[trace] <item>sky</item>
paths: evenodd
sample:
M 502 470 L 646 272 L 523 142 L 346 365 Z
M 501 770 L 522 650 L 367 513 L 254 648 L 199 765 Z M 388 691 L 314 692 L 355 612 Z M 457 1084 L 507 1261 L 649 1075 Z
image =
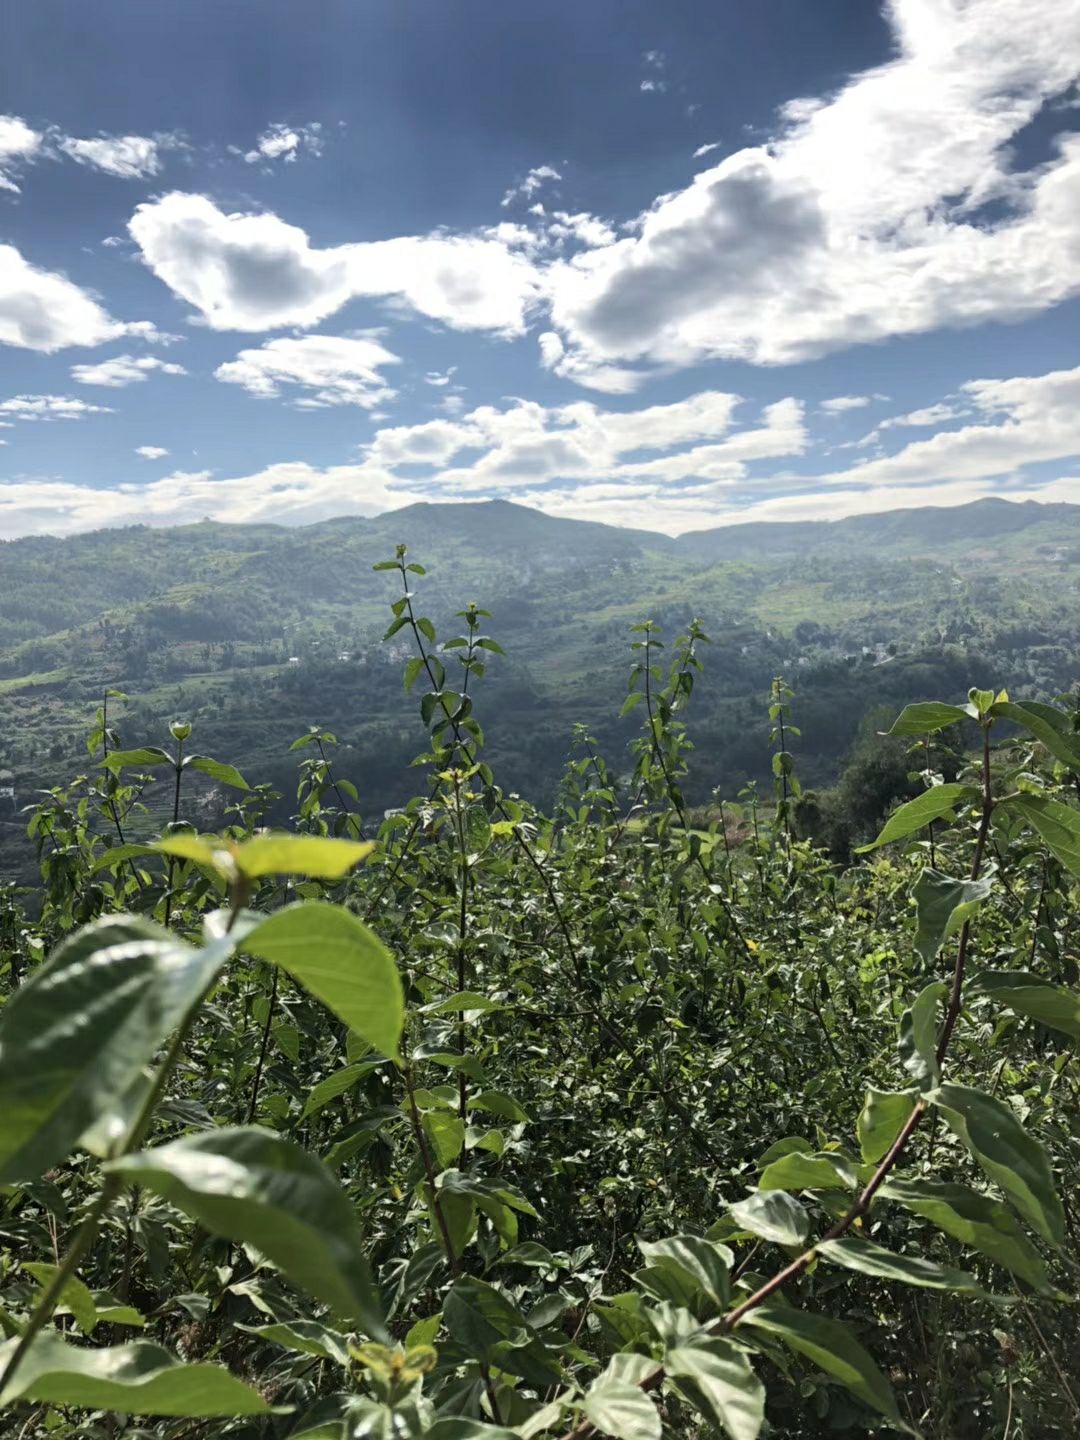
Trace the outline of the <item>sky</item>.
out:
M 303 524 L 340 515 L 372 515 L 420 501 L 510 499 L 561 516 L 678 533 L 744 521 L 813 519 L 982 498 L 1080 500 L 1080 0 L 550 0 L 530 6 L 498 0 L 153 0 L 37 0 L 0 11 L 0 537 L 212 519 Z

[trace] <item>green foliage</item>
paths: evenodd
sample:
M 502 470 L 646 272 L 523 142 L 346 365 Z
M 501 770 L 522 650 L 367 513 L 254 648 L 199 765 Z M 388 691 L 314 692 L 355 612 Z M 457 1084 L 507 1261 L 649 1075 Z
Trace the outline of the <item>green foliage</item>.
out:
M 864 734 L 840 787 L 845 825 L 869 858 L 843 866 L 806 836 L 798 699 L 781 677 L 762 687 L 774 787 L 690 808 L 696 754 L 688 721 L 712 643 L 699 620 L 634 627 L 625 726 L 639 726 L 624 766 L 582 725 L 551 816 L 502 786 L 486 729 L 488 668 L 505 662 L 478 604 L 456 611 L 448 631 L 417 587 L 425 570 L 399 545 L 377 579 L 394 587 L 389 643 L 409 643 L 404 689 L 422 725 L 419 794 L 372 828 L 341 765 L 336 732 L 312 725 L 293 742 L 297 809 L 291 828 L 264 828 L 271 799 L 245 756 L 240 768 L 191 751 L 203 732 L 188 719 L 171 722 L 161 744 L 123 744 L 105 695 L 89 735 L 96 778 L 46 794 L 29 819 L 43 875 L 36 912 L 1 893 L 0 1122 L 0 1427 L 24 1439 L 203 1440 L 211 1434 L 250 1440 L 542 1440 L 809 1437 L 908 1430 L 943 1440 L 1035 1440 L 1074 1433 L 1078 1414 L 1067 1368 L 1080 1338 L 1069 1296 L 1078 1169 L 1072 1053 L 1080 1033 L 1076 940 L 1076 706 L 973 689 L 965 706 L 922 701 Z M 232 804 L 196 828 L 183 809 L 196 775 L 229 789 Z M 170 790 L 159 825 L 140 824 L 140 797 L 157 776 Z

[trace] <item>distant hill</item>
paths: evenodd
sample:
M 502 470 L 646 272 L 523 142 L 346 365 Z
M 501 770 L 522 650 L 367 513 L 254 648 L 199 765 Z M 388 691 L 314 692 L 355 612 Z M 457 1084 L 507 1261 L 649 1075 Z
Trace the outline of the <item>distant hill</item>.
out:
M 809 785 L 831 779 L 866 711 L 930 696 L 959 698 L 973 682 L 1048 696 L 1080 679 L 1080 506 L 985 500 L 959 507 L 896 511 L 838 521 L 739 525 L 678 537 L 554 517 L 506 501 L 417 505 L 371 518 L 339 518 L 304 527 L 202 523 L 167 529 L 137 527 L 0 543 L 0 765 L 14 769 L 19 800 L 92 764 L 82 739 L 106 687 L 130 696 L 111 707 L 125 744 L 160 743 L 169 718 L 192 718 L 200 750 L 239 764 L 283 794 L 277 814 L 288 816 L 296 767 L 287 745 L 312 724 L 328 725 L 341 739 L 340 764 L 359 785 L 363 812 L 376 816 L 412 791 L 408 765 L 423 737 L 401 683 L 408 636 L 382 641 L 400 582 L 371 568 L 404 542 L 428 573 L 416 579 L 417 603 L 445 639 L 461 626 L 454 614 L 473 600 L 492 613 L 486 626 L 507 652 L 493 657 L 475 700 L 494 767 L 506 786 L 550 801 L 565 762 L 575 721 L 587 724 L 618 770 L 639 717 L 617 720 L 630 659 L 630 625 L 651 617 L 669 641 L 696 615 L 711 637 L 689 719 L 699 784 L 732 795 L 751 778 L 770 784 L 764 697 L 772 677 L 783 672 L 796 687 L 800 773 Z M 21 828 L 0 824 L 0 876 Z M 199 824 L 221 803 L 206 791 Z

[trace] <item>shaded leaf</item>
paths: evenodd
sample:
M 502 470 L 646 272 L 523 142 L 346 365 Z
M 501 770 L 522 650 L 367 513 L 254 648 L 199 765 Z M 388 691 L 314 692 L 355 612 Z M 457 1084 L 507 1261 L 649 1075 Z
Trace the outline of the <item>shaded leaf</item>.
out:
M 1035 973 L 1020 971 L 983 971 L 972 979 L 969 988 L 971 992 L 988 996 L 1016 1013 L 1033 1019 L 1074 1039 L 1080 1039 L 1080 994 L 1067 988 L 1046 983 Z
M 912 892 L 916 901 L 918 922 L 914 946 L 928 965 L 932 962 L 947 938 L 958 931 L 991 893 L 992 880 L 988 878 L 973 880 L 957 880 L 928 867 L 921 872 Z
M 896 1253 L 865 1239 L 849 1236 L 843 1238 L 823 1241 L 816 1246 L 817 1253 L 846 1268 L 887 1280 L 893 1280 L 920 1287 L 956 1293 L 964 1293 L 992 1299 L 973 1276 L 961 1270 L 943 1266 L 919 1256 Z
M 769 1242 L 790 1247 L 797 1247 L 804 1244 L 810 1233 L 810 1217 L 800 1202 L 782 1189 L 755 1192 L 743 1200 L 729 1206 L 729 1212 L 739 1227 Z
M 734 1440 L 756 1440 L 764 1421 L 765 1392 L 744 1351 L 723 1337 L 693 1341 L 674 1347 L 664 1355 L 664 1365 L 667 1373 L 683 1382 L 681 1386 L 704 1416 Z
M 857 1122 L 857 1131 L 862 1159 L 868 1163 L 875 1163 L 883 1158 L 893 1144 L 912 1112 L 915 1102 L 910 1092 L 882 1092 L 870 1086 Z
M 584 1412 L 590 1423 L 603 1433 L 619 1440 L 661 1440 L 662 1428 L 660 1417 L 655 1404 L 648 1395 L 637 1386 L 626 1381 L 606 1380 L 586 1392 L 583 1404 Z
M 786 1154 L 765 1167 L 760 1176 L 758 1190 L 843 1189 L 854 1188 L 858 1178 L 851 1164 L 841 1156 L 824 1152 L 810 1154 L 792 1151 Z
M 957 783 L 935 786 L 900 807 L 891 815 L 875 840 L 856 849 L 857 854 L 868 853 L 886 844 L 901 840 L 925 827 L 933 821 L 949 815 L 963 801 L 979 797 L 977 788 Z
M 1075 876 L 1080 877 L 1080 813 L 1063 803 L 1040 796 L 1018 795 L 1007 801 L 1007 808 L 1019 813 L 1037 832 L 1060 863 Z
M 194 1217 L 211 1232 L 256 1247 L 294 1282 L 345 1317 L 358 1319 L 371 1335 L 384 1339 L 386 1332 L 353 1204 L 322 1163 L 292 1142 L 256 1127 L 237 1127 L 198 1134 L 108 1163 L 107 1170 L 156 1193 Z
M 898 1052 L 902 1064 L 917 1083 L 924 1090 L 937 1083 L 940 1071 L 936 1056 L 937 1006 L 949 991 L 944 982 L 935 981 L 924 987 L 913 1003 L 901 1016 L 898 1032 Z

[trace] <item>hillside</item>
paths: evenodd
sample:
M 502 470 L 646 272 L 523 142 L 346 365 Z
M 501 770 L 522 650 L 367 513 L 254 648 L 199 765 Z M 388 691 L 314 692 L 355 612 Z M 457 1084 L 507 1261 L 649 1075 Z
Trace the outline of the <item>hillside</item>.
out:
M 106 687 L 130 696 L 112 707 L 124 743 L 153 743 L 177 714 L 195 720 L 201 748 L 245 764 L 284 795 L 278 811 L 286 817 L 295 783 L 287 745 L 313 723 L 328 726 L 343 741 L 342 768 L 358 782 L 364 814 L 376 817 L 407 794 L 416 740 L 401 695 L 404 637 L 384 645 L 394 578 L 371 568 L 402 542 L 429 572 L 418 583 L 422 606 L 444 636 L 455 612 L 473 600 L 492 612 L 488 627 L 507 653 L 495 659 L 476 703 L 505 782 L 547 802 L 554 792 L 576 720 L 589 725 L 619 768 L 630 723 L 616 722 L 629 661 L 628 626 L 648 616 L 670 637 L 698 614 L 711 638 L 691 732 L 701 752 L 696 770 L 702 797 L 715 785 L 729 796 L 762 772 L 763 696 L 774 673 L 785 673 L 797 691 L 802 773 L 811 784 L 831 780 L 865 713 L 880 702 L 897 706 L 930 693 L 955 694 L 971 683 L 1003 683 L 1049 696 L 1080 676 L 1080 507 L 988 500 L 957 508 L 900 511 L 839 521 L 737 526 L 678 538 L 547 516 L 510 502 L 417 505 L 369 519 L 337 519 L 302 528 L 204 523 L 166 530 L 135 528 L 0 544 L 0 763 L 15 771 L 16 802 L 87 765 L 83 734 Z M 0 835 L 10 856 L 21 826 L 11 814 Z

